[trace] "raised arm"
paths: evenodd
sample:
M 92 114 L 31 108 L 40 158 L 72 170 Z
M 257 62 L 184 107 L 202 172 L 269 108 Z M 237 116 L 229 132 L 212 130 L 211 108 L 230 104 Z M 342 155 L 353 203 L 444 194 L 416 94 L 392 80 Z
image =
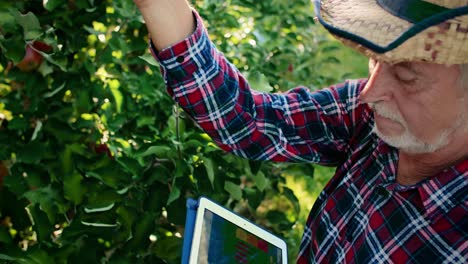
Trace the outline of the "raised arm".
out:
M 152 40 L 155 46 L 159 50 L 161 50 L 184 39 L 193 32 L 195 25 L 194 20 L 190 6 L 186 0 L 133 0 L 139 9 L 145 21 Z
M 226 59 L 210 40 L 199 14 L 190 8 L 185 0 L 134 0 L 142 12 L 152 39 L 153 54 L 158 61 L 168 92 L 172 97 L 222 149 L 246 158 L 260 160 L 311 162 L 326 164 L 336 164 L 342 161 L 348 151 L 352 136 L 361 132 L 355 132 L 360 123 L 367 123 L 355 109 L 360 105 L 357 99 L 358 91 L 363 85 L 362 81 L 345 83 L 329 89 L 314 93 L 304 87 L 299 87 L 286 93 L 269 94 L 254 91 L 237 68 Z

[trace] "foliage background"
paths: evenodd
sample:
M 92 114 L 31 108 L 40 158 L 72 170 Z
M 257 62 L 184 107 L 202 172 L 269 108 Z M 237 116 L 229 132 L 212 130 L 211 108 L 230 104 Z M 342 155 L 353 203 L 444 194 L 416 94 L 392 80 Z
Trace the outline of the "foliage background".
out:
M 111 1 L 89 0 L 20 0 L 0 2 L 0 262 L 13 263 L 179 263 L 185 213 L 185 198 L 206 195 L 287 239 L 291 262 L 295 258 L 306 218 L 315 198 L 332 173 L 332 169 L 303 164 L 281 164 L 247 161 L 223 152 L 178 109 L 166 93 L 157 63 L 149 54 L 146 28 L 132 0 Z M 314 23 L 312 6 L 309 0 L 276 0 L 266 1 L 244 0 L 197 0 L 192 2 L 204 19 L 213 41 L 246 76 L 255 89 L 270 92 L 283 91 L 301 84 L 316 89 L 347 79 L 366 76 L 366 59 L 335 41 Z M 30 70 L 26 71 L 20 66 L 28 46 L 39 41 L 50 46 L 51 50 L 38 50 Z

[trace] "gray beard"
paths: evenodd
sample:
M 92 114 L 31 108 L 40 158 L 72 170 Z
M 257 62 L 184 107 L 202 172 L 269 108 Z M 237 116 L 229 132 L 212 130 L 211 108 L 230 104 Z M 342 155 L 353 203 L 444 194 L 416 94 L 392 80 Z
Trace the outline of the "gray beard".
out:
M 373 110 L 383 116 L 401 124 L 405 130 L 400 136 L 389 136 L 380 132 L 376 124 L 374 122 L 373 133 L 374 133 L 387 144 L 406 152 L 415 154 L 420 153 L 432 153 L 448 145 L 450 141 L 450 137 L 458 128 L 466 130 L 468 129 L 468 125 L 466 121 L 465 113 L 461 111 L 458 116 L 452 127 L 449 128 L 442 131 L 434 143 L 428 143 L 423 141 L 410 132 L 408 126 L 400 115 L 396 113 L 388 111 L 385 107 L 381 107 L 377 104 L 369 104 Z

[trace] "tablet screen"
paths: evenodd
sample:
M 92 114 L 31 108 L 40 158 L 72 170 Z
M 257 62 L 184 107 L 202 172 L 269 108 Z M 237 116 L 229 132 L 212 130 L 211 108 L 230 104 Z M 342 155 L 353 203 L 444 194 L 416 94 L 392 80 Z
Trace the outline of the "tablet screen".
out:
M 275 246 L 234 224 L 206 209 L 204 213 L 198 258 L 198 263 L 262 263 L 282 263 L 282 255 L 281 249 Z

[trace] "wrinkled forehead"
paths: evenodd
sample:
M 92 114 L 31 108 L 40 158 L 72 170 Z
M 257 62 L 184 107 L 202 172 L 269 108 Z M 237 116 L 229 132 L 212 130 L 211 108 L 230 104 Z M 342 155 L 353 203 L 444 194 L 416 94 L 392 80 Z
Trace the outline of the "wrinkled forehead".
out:
M 374 65 L 378 62 L 385 63 L 393 67 L 399 67 L 408 69 L 420 73 L 424 73 L 426 72 L 431 73 L 431 72 L 435 74 L 440 73 L 459 72 L 460 77 L 465 70 L 466 72 L 466 67 L 462 67 L 462 65 L 456 64 L 440 64 L 428 62 L 414 61 L 389 62 L 387 61 L 384 62 L 379 60 L 374 57 L 369 57 L 369 64 Z

